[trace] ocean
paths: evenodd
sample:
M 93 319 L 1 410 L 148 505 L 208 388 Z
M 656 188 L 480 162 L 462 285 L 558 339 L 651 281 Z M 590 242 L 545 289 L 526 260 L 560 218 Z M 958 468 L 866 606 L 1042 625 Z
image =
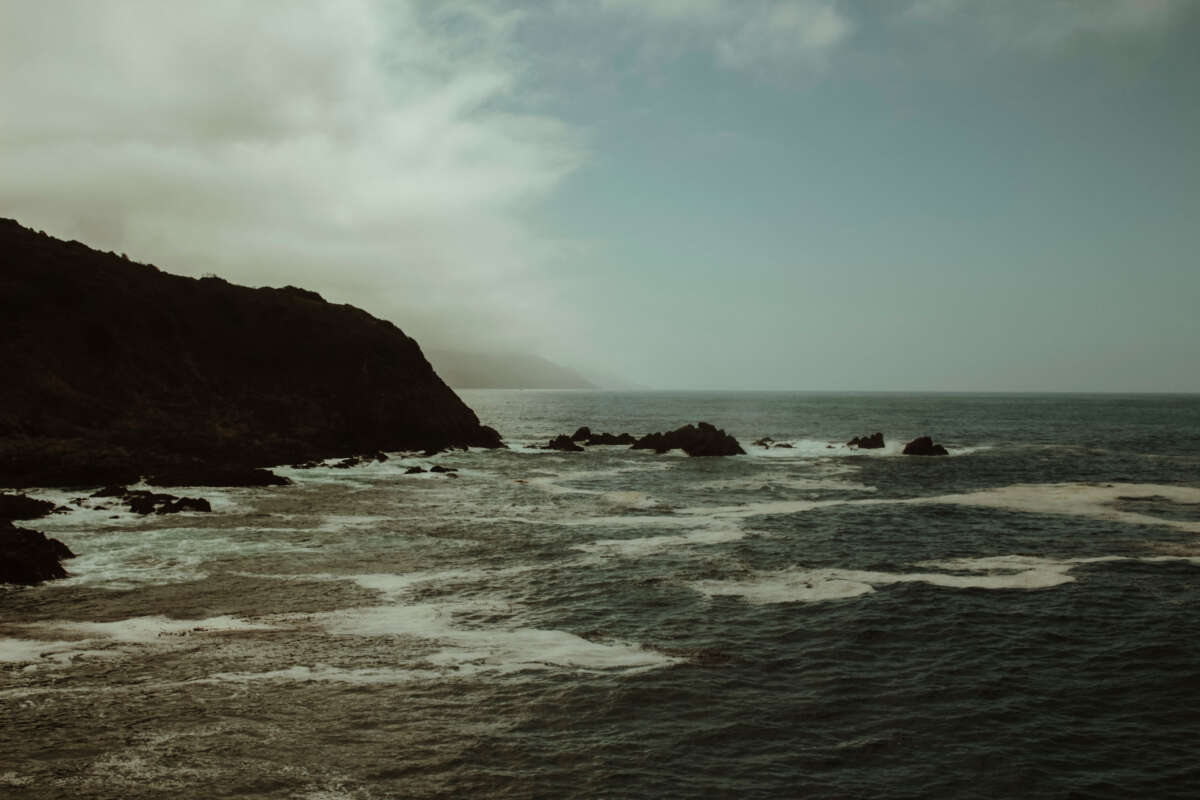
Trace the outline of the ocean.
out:
M 214 512 L 140 517 L 79 491 L 33 491 L 73 509 L 26 525 L 62 539 L 77 553 L 66 580 L 0 591 L 0 792 L 4 798 L 718 798 L 1195 798 L 1200 787 L 1200 396 L 537 392 L 475 390 L 459 394 L 512 445 L 509 450 L 402 455 L 352 468 L 277 469 L 296 483 L 291 487 L 171 490 L 211 500 Z M 707 459 L 605 446 L 568 454 L 535 447 L 579 427 L 638 435 L 705 420 L 738 436 L 748 455 Z M 949 457 L 903 457 L 902 444 L 924 434 L 947 446 Z M 844 441 L 882 430 L 886 448 L 857 452 Z M 458 472 L 405 474 L 406 467 L 435 463 Z

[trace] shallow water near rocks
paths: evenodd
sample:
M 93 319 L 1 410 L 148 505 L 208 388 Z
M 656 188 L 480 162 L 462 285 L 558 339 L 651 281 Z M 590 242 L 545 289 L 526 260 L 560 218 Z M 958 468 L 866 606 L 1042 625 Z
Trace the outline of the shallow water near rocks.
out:
M 1192 797 L 1200 789 L 1200 397 L 945 396 L 473 391 L 462 397 L 514 446 L 508 451 L 405 455 L 351 469 L 278 470 L 296 481 L 293 487 L 188 490 L 212 500 L 214 512 L 142 518 L 91 503 L 33 524 L 77 551 L 66 581 L 0 592 L 0 792 L 3 797 L 682 797 Z M 576 455 L 532 448 L 574 428 L 640 433 L 710 420 L 740 438 L 749 455 L 711 460 L 601 446 Z M 950 449 L 948 458 L 901 457 L 903 442 L 927 433 Z M 888 447 L 859 453 L 840 443 L 882 430 Z M 436 463 L 458 468 L 457 478 L 403 471 Z M 766 450 L 749 445 L 763 435 L 793 446 Z

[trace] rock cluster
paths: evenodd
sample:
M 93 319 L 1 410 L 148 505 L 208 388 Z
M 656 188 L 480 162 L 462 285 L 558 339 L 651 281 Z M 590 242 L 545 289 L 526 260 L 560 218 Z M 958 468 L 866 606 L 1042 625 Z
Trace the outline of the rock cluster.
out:
M 885 446 L 884 438 L 882 432 L 876 432 L 875 434 L 864 436 L 857 436 L 847 442 L 847 446 L 856 447 L 860 449 L 879 449 Z
M 165 493 L 158 493 L 145 490 L 130 490 L 121 486 L 109 486 L 94 492 L 90 497 L 97 498 L 114 498 L 127 505 L 130 512 L 145 515 L 153 513 L 160 515 L 185 511 L 211 512 L 211 506 L 208 500 L 198 497 L 180 497 Z

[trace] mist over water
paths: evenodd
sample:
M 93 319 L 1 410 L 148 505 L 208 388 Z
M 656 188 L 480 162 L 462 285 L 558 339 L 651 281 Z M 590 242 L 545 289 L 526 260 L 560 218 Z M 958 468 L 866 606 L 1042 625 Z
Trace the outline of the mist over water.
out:
M 94 501 L 36 524 L 78 552 L 66 581 L 0 593 L 0 795 L 11 798 L 213 796 L 340 798 L 503 796 L 729 797 L 1188 797 L 1200 792 L 1194 745 L 1200 736 L 1200 402 L 1196 396 L 809 395 L 789 393 L 476 392 L 460 394 L 513 448 L 425 457 L 407 454 L 352 469 L 278 470 L 296 481 L 292 488 L 191 490 L 212 500 L 215 513 L 138 518 Z M 749 455 L 706 460 L 602 446 L 572 455 L 533 448 L 577 427 L 640 434 L 700 420 L 712 421 L 740 438 Z M 949 458 L 903 457 L 902 443 L 925 433 L 950 448 Z M 840 443 L 879 430 L 889 441 L 883 451 L 857 452 Z M 406 466 L 455 466 L 457 477 L 403 474 Z M 763 435 L 793 446 L 766 450 L 749 444 Z M 84 493 L 40 493 L 63 502 Z

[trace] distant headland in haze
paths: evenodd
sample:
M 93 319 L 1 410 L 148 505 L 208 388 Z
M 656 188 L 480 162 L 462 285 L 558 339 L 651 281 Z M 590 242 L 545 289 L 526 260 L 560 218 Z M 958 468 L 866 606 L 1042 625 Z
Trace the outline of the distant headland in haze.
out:
M 438 375 L 414 341 L 393 324 L 352 306 L 327 303 L 318 293 L 294 287 L 252 289 L 214 277 L 196 279 L 168 274 L 153 266 L 44 235 L 6 219 L 0 221 L 0 356 L 4 391 L 0 396 L 0 484 L 18 486 L 132 482 L 153 470 L 244 468 L 367 451 L 502 445 L 498 434 L 479 420 Z

